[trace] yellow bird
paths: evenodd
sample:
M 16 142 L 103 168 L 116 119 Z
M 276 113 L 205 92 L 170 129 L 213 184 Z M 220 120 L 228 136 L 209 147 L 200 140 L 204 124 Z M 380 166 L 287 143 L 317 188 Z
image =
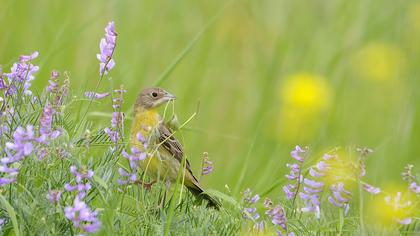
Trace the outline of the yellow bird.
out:
M 145 88 L 138 96 L 134 108 L 134 117 L 130 134 L 130 144 L 140 150 L 144 149 L 143 145 L 138 139 L 139 132 L 146 141 L 148 150 L 142 150 L 147 151 L 151 154 L 144 160 L 140 162 L 140 167 L 152 180 L 162 179 L 166 181 L 175 182 L 182 165 L 183 157 L 183 150 L 181 145 L 174 136 L 170 128 L 166 126 L 162 118 L 159 114 L 157 108 L 161 105 L 174 100 L 176 97 L 163 89 L 159 88 Z M 203 188 L 199 186 L 199 182 L 192 172 L 189 161 L 185 159 L 185 174 L 184 185 L 188 188 L 191 193 L 200 199 L 204 199 L 208 201 L 208 205 L 218 209 L 220 205 L 219 202 L 204 192 Z

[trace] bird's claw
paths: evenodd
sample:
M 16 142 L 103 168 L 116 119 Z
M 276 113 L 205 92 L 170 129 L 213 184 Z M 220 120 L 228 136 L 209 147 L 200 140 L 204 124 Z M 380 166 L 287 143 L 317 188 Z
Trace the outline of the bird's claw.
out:
M 156 183 L 156 181 L 152 181 L 148 183 L 145 183 L 139 180 L 137 180 L 136 183 L 140 185 L 146 189 L 146 190 L 150 191 L 152 186 L 152 185 Z

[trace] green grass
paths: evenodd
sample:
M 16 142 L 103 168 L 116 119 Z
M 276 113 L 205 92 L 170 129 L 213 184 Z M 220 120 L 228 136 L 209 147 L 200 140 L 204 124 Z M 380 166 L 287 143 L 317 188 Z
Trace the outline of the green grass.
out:
M 34 82 L 33 90 L 41 94 L 53 69 L 68 71 L 71 81 L 71 102 L 66 107 L 66 115 L 55 121 L 57 126 L 63 126 L 68 131 L 52 147 L 64 147 L 73 157 L 64 161 L 53 155 L 44 162 L 26 159 L 17 184 L 12 188 L 1 187 L 1 216 L 8 219 L 3 234 L 70 234 L 71 225 L 63 216 L 63 205 L 53 208 L 44 197 L 48 189 L 62 189 L 64 183 L 71 179 L 68 169 L 71 164 L 87 165 L 94 168 L 93 188 L 88 202 L 98 210 L 103 225 L 100 234 L 156 234 L 193 235 L 247 234 L 253 223 L 242 218 L 241 192 L 248 187 L 261 195 L 290 208 L 281 188 L 287 182 L 284 176 L 288 171 L 284 165 L 291 161 L 289 153 L 296 144 L 311 147 L 311 164 L 315 164 L 324 152 L 338 146 L 351 149 L 367 146 L 374 149 L 367 162 L 366 182 L 389 189 L 406 187 L 399 175 L 407 163 L 412 163 L 418 172 L 420 130 L 419 55 L 420 23 L 416 17 L 416 1 L 366 0 L 349 1 L 341 0 L 314 1 L 272 0 L 255 1 L 239 0 L 228 3 L 220 0 L 201 2 L 186 0 L 173 2 L 161 1 L 72 1 L 67 2 L 2 0 L 0 12 L 0 63 L 5 74 L 19 55 L 38 50 L 41 56 L 33 62 L 41 67 Z M 202 185 L 224 199 L 225 209 L 219 212 L 195 204 L 195 199 L 184 191 L 180 205 L 178 199 L 159 208 L 164 188 L 160 185 L 149 193 L 133 185 L 123 194 L 116 183 L 119 153 L 110 153 L 108 142 L 103 139 L 87 148 L 71 146 L 84 135 L 84 129 L 89 128 L 93 134 L 109 124 L 111 111 L 109 99 L 92 103 L 85 120 L 80 120 L 90 100 L 83 99 L 83 92 L 94 89 L 98 81 L 98 63 L 95 56 L 104 27 L 109 20 L 115 20 L 119 39 L 115 54 L 116 67 L 101 83 L 98 90 L 103 92 L 123 86 L 128 90 L 123 108 L 127 116 L 125 127 L 127 134 L 130 127 L 132 106 L 139 91 L 144 87 L 159 85 L 177 96 L 175 110 L 182 124 L 199 108 L 198 114 L 181 130 L 183 143 L 194 173 L 200 173 L 202 152 L 207 151 L 214 164 L 215 171 L 202 179 Z M 371 231 L 369 216 L 358 209 L 360 198 L 356 192 L 350 215 L 340 223 L 338 209 L 328 208 L 321 223 L 310 217 L 290 217 L 290 226 L 298 235 L 331 233 L 355 234 L 387 231 Z M 322 76 L 330 87 L 328 105 L 316 112 L 310 112 L 298 104 L 288 104 L 284 94 L 289 76 L 301 72 Z M 369 68 L 379 65 L 362 59 L 369 57 L 363 52 L 369 45 L 383 45 L 395 48 L 400 53 L 396 60 L 401 71 L 382 80 L 364 78 L 364 69 L 355 59 L 361 51 L 361 63 Z M 22 116 L 13 127 L 38 123 L 42 105 L 22 108 Z M 400 232 L 418 232 L 418 220 L 413 225 L 400 228 Z M 367 196 L 362 208 L 368 209 L 371 198 Z M 2 149 L 11 136 L 2 136 Z M 62 204 L 71 202 L 71 196 L 64 196 Z M 360 215 L 364 216 L 365 228 L 360 226 Z M 381 69 L 389 72 L 393 62 Z M 73 132 L 75 125 L 82 127 L 77 133 Z M 260 214 L 264 214 L 263 206 L 258 206 Z

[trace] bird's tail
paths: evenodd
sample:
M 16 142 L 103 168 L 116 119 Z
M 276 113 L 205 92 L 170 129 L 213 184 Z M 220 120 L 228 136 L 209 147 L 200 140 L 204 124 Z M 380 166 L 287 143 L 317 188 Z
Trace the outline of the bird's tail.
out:
M 204 191 L 199 185 L 195 183 L 191 183 L 191 185 L 187 186 L 188 190 L 196 197 L 201 200 L 203 199 L 207 201 L 208 203 L 207 207 L 212 207 L 218 210 L 220 209 L 221 205 L 221 204 L 218 200 L 206 193 Z

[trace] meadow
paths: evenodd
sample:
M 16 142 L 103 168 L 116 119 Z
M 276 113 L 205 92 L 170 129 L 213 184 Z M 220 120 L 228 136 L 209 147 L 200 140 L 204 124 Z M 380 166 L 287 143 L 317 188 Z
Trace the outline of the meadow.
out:
M 0 235 L 286 235 L 420 235 L 420 229 L 420 144 L 420 70 L 420 5 L 419 1 L 363 0 L 295 1 L 291 0 L 177 1 L 54 1 L 0 0 Z M 130 147 L 129 136 L 136 97 L 142 89 L 158 85 L 176 95 L 176 101 L 160 108 L 160 112 L 173 127 L 194 172 L 207 192 L 223 204 L 220 210 L 207 207 L 182 187 L 183 171 L 179 172 L 178 181 L 168 189 L 163 180 L 148 189 L 132 180 L 144 177 L 137 167 L 139 155 Z

